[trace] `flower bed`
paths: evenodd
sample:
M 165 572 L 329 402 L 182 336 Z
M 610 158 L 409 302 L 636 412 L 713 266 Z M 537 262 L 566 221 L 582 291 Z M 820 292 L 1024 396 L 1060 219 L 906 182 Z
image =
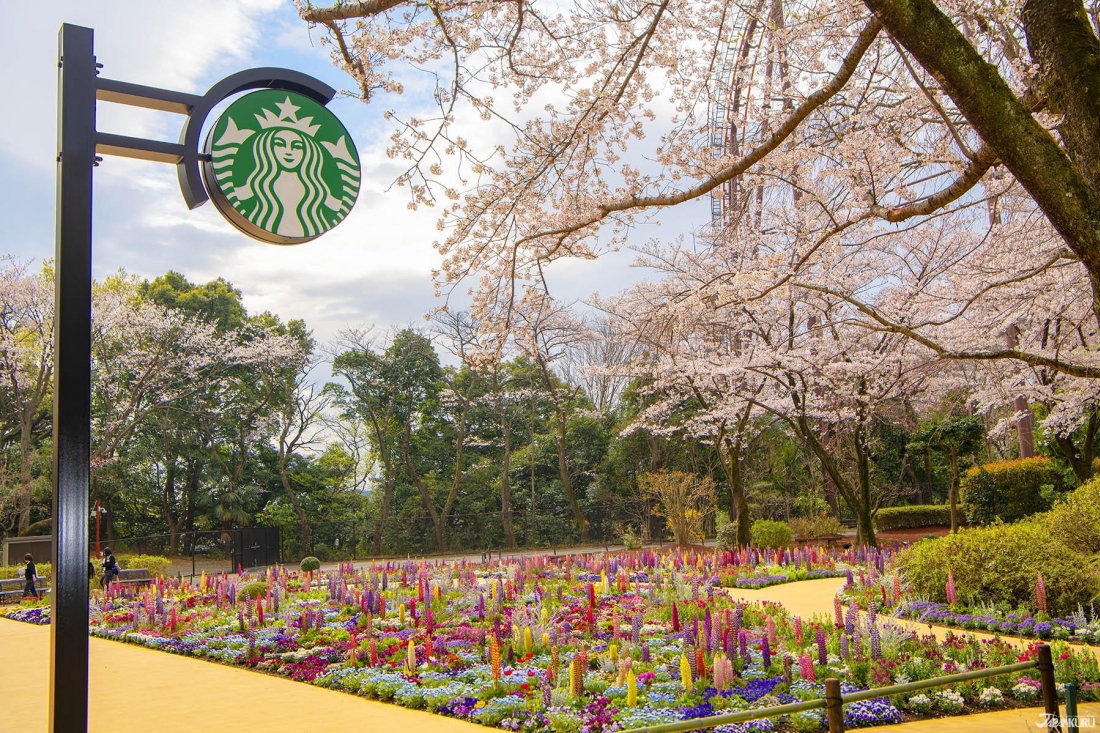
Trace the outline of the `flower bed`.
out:
M 895 572 L 881 573 L 871 569 L 850 577 L 848 582 L 837 594 L 844 604 L 854 600 L 861 609 L 868 610 L 873 602 L 877 611 L 902 619 L 955 628 L 1039 640 L 1060 640 L 1086 644 L 1100 644 L 1100 618 L 1093 609 L 1080 608 L 1069 618 L 1053 617 L 1041 611 L 1033 613 L 1030 609 L 987 606 L 972 607 L 961 603 L 943 603 L 914 598 L 901 577 Z M 948 591 L 949 598 L 955 593 L 953 588 Z
M 196 583 L 168 581 L 91 600 L 91 630 L 96 636 L 278 674 L 299 681 L 500 728 L 535 733 L 601 733 L 821 697 L 825 676 L 838 676 L 849 691 L 1015 662 L 1021 653 L 1004 642 L 952 636 L 942 643 L 840 608 L 838 622 L 794 618 L 777 603 L 741 603 L 716 590 L 714 579 L 734 565 L 758 570 L 749 555 L 638 552 L 618 557 L 527 558 L 507 563 L 401 563 L 312 574 L 282 570 L 258 575 L 204 577 Z M 848 727 L 893 723 L 917 715 L 1017 704 L 1035 693 L 1032 683 L 1020 674 L 954 689 L 957 697 L 928 695 L 929 706 L 915 696 L 876 699 L 845 707 Z M 1100 674 L 1094 658 L 1059 648 L 1058 680 L 1079 682 L 1083 699 L 1096 699 Z M 814 712 L 717 728 L 723 732 L 822 729 L 821 713 Z M 6 616 L 41 624 L 49 610 L 41 606 L 0 611 Z M 884 561 L 877 556 L 847 559 L 876 566 Z

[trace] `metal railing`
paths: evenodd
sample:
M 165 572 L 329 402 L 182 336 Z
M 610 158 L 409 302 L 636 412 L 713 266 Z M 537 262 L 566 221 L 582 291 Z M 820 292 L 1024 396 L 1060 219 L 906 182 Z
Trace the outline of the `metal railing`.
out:
M 1039 669 L 1046 722 L 1049 731 L 1061 731 L 1053 662 L 1049 645 L 1039 645 L 1036 660 L 884 687 L 842 694 L 839 680 L 835 678 L 825 679 L 825 697 L 806 701 L 643 727 L 629 730 L 622 733 L 684 733 L 726 725 L 820 709 L 825 709 L 829 733 L 844 733 L 843 704 L 883 697 L 1034 669 Z M 1076 715 L 1076 701 L 1074 697 L 1070 720 L 1072 724 Z

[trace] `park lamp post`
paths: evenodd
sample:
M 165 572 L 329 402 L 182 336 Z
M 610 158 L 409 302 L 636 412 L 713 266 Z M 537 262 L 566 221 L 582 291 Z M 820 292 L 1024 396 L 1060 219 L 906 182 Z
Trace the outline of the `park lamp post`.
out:
M 59 31 L 55 275 L 53 443 L 53 551 L 52 560 L 49 730 L 53 733 L 81 733 L 87 730 L 89 587 L 88 571 L 91 384 L 92 209 L 93 169 L 106 154 L 175 165 L 184 201 L 191 210 L 210 200 L 231 225 L 257 240 L 280 245 L 300 244 L 320 236 L 342 221 L 356 202 L 360 181 L 360 162 L 349 132 L 325 106 L 335 95 L 335 90 L 311 76 L 281 68 L 256 68 L 235 73 L 216 83 L 202 96 L 100 78 L 91 29 L 64 23 Z M 130 137 L 96 131 L 96 101 L 127 105 L 178 114 L 185 118 L 178 143 Z M 203 126 L 215 106 L 232 97 L 236 97 L 210 127 L 201 152 Z

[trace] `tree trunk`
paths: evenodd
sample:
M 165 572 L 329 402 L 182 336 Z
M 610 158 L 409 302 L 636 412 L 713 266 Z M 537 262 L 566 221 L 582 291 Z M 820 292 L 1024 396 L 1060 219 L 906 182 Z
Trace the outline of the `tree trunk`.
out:
M 923 488 L 924 492 L 924 504 L 933 504 L 933 494 L 932 461 L 931 451 L 926 448 L 923 455 L 924 463 L 925 483 Z
M 735 442 L 727 451 L 725 462 L 727 466 L 726 474 L 730 490 L 730 521 L 735 523 L 737 530 L 737 541 L 739 545 L 747 546 L 751 544 L 750 518 L 748 505 L 746 500 L 741 467 L 740 463 L 741 447 L 739 442 Z
M 284 451 L 280 450 L 280 455 L 278 463 L 278 471 L 283 488 L 293 507 L 298 517 L 300 526 L 300 537 L 303 551 L 310 547 L 311 529 L 306 513 L 291 485 L 287 468 L 287 457 Z
M 558 410 L 557 417 L 558 428 L 556 439 L 558 457 L 559 473 L 566 495 L 571 507 L 578 529 L 581 543 L 589 542 L 589 534 L 587 525 L 578 501 L 576 497 L 574 488 L 569 474 L 566 451 L 566 424 L 564 415 Z
M 958 530 L 958 520 L 957 501 L 959 492 L 960 480 L 958 465 L 957 449 L 952 447 L 950 453 L 950 465 L 952 473 L 952 479 L 949 498 L 950 508 L 951 532 L 955 534 Z
M 375 527 L 372 554 L 377 556 L 381 554 L 381 547 L 384 529 L 388 516 L 391 504 L 394 487 L 394 481 L 390 472 L 391 477 L 385 480 L 383 486 L 383 499 L 379 519 Z
M 512 494 L 510 483 L 511 435 L 511 423 L 506 417 L 505 411 L 502 407 L 498 407 L 501 423 L 503 446 L 503 453 L 501 469 L 501 515 L 506 547 L 510 549 L 517 547 L 516 542 L 513 523 Z
M 175 479 L 177 466 L 176 457 L 172 456 L 167 465 L 165 482 L 162 492 L 162 505 L 166 522 L 169 532 L 169 556 L 178 556 L 180 521 L 173 515 L 172 506 L 175 500 Z
M 411 427 L 407 422 L 403 434 L 401 449 L 406 468 L 428 512 L 432 522 L 438 552 L 442 553 L 446 551 L 445 533 L 442 519 L 436 507 L 429 487 L 425 485 L 411 460 L 410 450 L 411 432 Z
M 18 510 L 18 535 L 23 535 L 28 532 L 30 524 L 30 516 L 33 493 L 31 481 L 31 463 L 30 456 L 32 432 L 32 425 L 25 406 L 20 415 L 20 492 Z
M 1075 443 L 1072 435 L 1066 435 L 1054 434 L 1054 441 L 1073 471 L 1078 487 L 1091 479 L 1094 473 L 1094 444 L 1097 430 L 1100 425 L 1097 411 L 1092 411 L 1087 422 L 1085 437 L 1080 448 Z
M 857 462 L 858 488 L 858 500 L 854 509 L 857 519 L 857 539 L 863 544 L 877 548 L 877 542 L 873 522 L 873 509 L 871 497 L 870 474 L 870 460 L 862 440 L 862 429 L 857 429 L 853 434 L 853 438 Z

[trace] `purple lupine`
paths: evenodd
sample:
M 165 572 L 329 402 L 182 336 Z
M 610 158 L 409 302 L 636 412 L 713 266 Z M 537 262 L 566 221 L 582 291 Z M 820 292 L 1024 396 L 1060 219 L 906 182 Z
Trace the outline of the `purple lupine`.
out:
M 641 660 L 643 664 L 651 664 L 651 655 L 650 648 L 648 642 L 642 643 Z
M 878 627 L 877 629 L 877 624 L 871 626 L 871 653 L 872 659 L 876 660 L 880 659 L 882 655 L 881 650 L 881 642 Z
M 766 670 L 770 667 L 771 661 L 771 652 L 769 642 L 766 636 L 762 639 L 761 648 L 762 664 L 764 669 Z
M 843 632 L 840 637 L 840 656 L 845 661 L 849 661 L 850 654 L 849 645 L 849 636 Z
M 827 658 L 826 639 L 823 629 L 819 627 L 816 636 L 818 656 L 818 664 L 823 665 L 827 665 Z
M 846 570 L 846 580 L 845 587 L 851 587 L 854 583 L 854 579 L 850 568 Z
M 738 632 L 738 646 L 739 654 L 746 664 L 750 663 L 751 659 L 748 649 L 748 632 L 743 629 Z
M 849 607 L 845 624 L 845 633 L 849 635 L 854 634 L 856 624 L 859 618 L 859 610 L 855 599 L 851 599 L 849 605 Z

